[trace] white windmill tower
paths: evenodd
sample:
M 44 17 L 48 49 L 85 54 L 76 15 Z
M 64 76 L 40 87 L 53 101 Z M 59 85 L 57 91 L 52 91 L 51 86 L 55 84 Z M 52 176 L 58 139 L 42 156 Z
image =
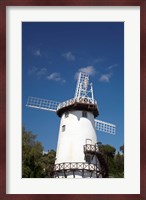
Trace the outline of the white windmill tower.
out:
M 49 100 L 32 97 L 28 97 L 27 106 L 30 107 L 56 112 L 59 117 L 61 117 L 59 132 L 55 164 L 54 169 L 54 177 L 59 178 L 93 178 L 104 177 L 106 172 L 102 157 L 98 150 L 98 146 L 96 134 L 96 130 L 106 132 L 111 134 L 115 134 L 115 130 L 116 126 L 112 124 L 95 119 L 99 114 L 97 102 L 94 98 L 92 85 L 89 81 L 89 75 L 84 73 L 80 72 L 78 79 L 74 98 L 68 100 L 61 103 Z

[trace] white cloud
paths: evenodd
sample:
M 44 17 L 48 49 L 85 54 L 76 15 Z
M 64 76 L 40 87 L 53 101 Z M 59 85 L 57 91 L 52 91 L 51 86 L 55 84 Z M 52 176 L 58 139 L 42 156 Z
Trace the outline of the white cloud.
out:
M 48 80 L 52 80 L 59 81 L 61 80 L 61 77 L 59 73 L 53 72 L 55 73 L 53 73 L 48 76 L 47 77 Z
M 110 70 L 118 66 L 118 64 L 112 64 L 114 65 L 110 65 L 108 68 L 108 70 Z
M 36 78 L 40 78 L 47 75 L 48 71 L 47 72 L 47 68 L 39 68 L 34 66 L 28 70 L 28 75 L 30 75 L 33 76 L 31 75 L 38 77 Z
M 30 50 L 30 51 L 32 55 L 37 57 L 41 56 L 41 50 L 39 48 L 35 48 L 31 47 Z
M 112 74 L 112 69 L 117 67 L 118 65 L 119 64 L 114 64 L 109 66 L 108 65 L 107 70 L 109 70 L 109 73 L 102 74 L 99 79 L 100 82 L 106 82 L 106 83 L 110 82 L 110 80 L 112 76 L 113 72 Z
M 55 72 L 50 74 L 48 72 L 47 68 L 43 67 L 45 68 L 39 68 L 34 66 L 33 68 L 32 66 L 32 68 L 28 70 L 28 75 L 33 76 L 34 76 L 38 79 L 43 78 L 49 80 L 56 81 L 60 82 L 59 81 L 62 83 L 64 83 L 67 81 L 65 80 L 61 77 L 60 73 Z
M 96 71 L 94 67 L 92 66 L 86 66 L 88 67 L 80 68 L 79 71 L 85 73 L 86 73 L 92 76 L 93 75 L 95 75 Z
M 75 60 L 75 56 L 70 52 L 67 52 L 61 55 L 67 60 L 70 61 L 74 61 Z
M 47 77 L 48 80 L 59 81 L 63 83 L 67 82 L 61 77 L 60 73 L 55 72 L 53 73 L 48 76 Z
M 75 78 L 76 79 L 77 79 L 80 72 L 86 73 L 87 74 L 91 76 L 95 75 L 96 73 L 96 71 L 94 67 L 92 66 L 88 66 L 87 67 L 79 68 L 77 73 L 76 71 Z
M 47 69 L 46 68 L 42 68 L 38 70 L 36 74 L 39 78 L 42 76 L 46 75 L 47 73 Z
M 110 74 L 105 74 L 101 75 L 101 77 L 99 79 L 100 82 L 108 82 L 106 83 L 110 82 L 110 79 L 112 75 L 112 73 L 108 73 Z

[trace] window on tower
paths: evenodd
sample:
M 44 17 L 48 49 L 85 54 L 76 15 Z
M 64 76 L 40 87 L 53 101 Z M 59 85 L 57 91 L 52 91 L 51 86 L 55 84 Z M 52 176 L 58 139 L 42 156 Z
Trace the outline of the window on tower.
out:
M 66 127 L 64 124 L 62 127 L 62 132 L 64 132 Z
M 66 119 L 69 115 L 69 112 L 65 112 L 65 117 Z
M 82 117 L 87 118 L 87 112 L 85 111 L 82 112 Z

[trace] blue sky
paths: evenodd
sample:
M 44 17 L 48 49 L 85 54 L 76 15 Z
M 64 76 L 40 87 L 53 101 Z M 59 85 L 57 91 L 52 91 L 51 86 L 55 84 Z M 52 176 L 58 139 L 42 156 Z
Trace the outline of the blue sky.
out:
M 26 129 L 37 135 L 37 139 L 43 144 L 45 151 L 52 149 L 56 149 L 58 134 L 60 119 L 55 112 L 51 112 L 25 107 L 28 96 L 32 96 L 61 102 L 74 97 L 76 85 L 76 74 L 79 70 L 90 74 L 90 80 L 93 84 L 94 96 L 98 103 L 99 109 L 99 115 L 98 119 L 117 125 L 115 136 L 105 133 L 97 131 L 97 135 L 98 141 L 104 144 L 109 144 L 113 146 L 118 150 L 120 146 L 124 144 L 124 23 L 120 22 L 38 22 L 23 22 L 22 25 L 22 122 Z

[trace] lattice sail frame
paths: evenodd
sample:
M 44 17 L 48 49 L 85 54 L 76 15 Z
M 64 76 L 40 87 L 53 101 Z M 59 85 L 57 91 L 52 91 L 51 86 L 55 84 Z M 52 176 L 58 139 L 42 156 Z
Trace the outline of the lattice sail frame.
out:
M 56 112 L 57 108 L 60 103 L 55 101 L 44 99 L 33 97 L 28 97 L 28 100 L 26 106 L 34 108 L 38 108 L 39 109 L 52 111 Z
M 89 75 L 84 73 L 80 72 L 78 76 L 78 79 L 75 93 L 74 97 L 75 99 L 79 99 L 80 97 L 89 99 L 90 100 L 93 102 L 94 102 L 93 89 L 92 85 L 93 84 L 89 83 Z
M 115 135 L 116 131 L 116 125 L 112 124 L 102 121 L 95 119 L 95 126 L 96 130 L 97 130 L 111 134 Z

